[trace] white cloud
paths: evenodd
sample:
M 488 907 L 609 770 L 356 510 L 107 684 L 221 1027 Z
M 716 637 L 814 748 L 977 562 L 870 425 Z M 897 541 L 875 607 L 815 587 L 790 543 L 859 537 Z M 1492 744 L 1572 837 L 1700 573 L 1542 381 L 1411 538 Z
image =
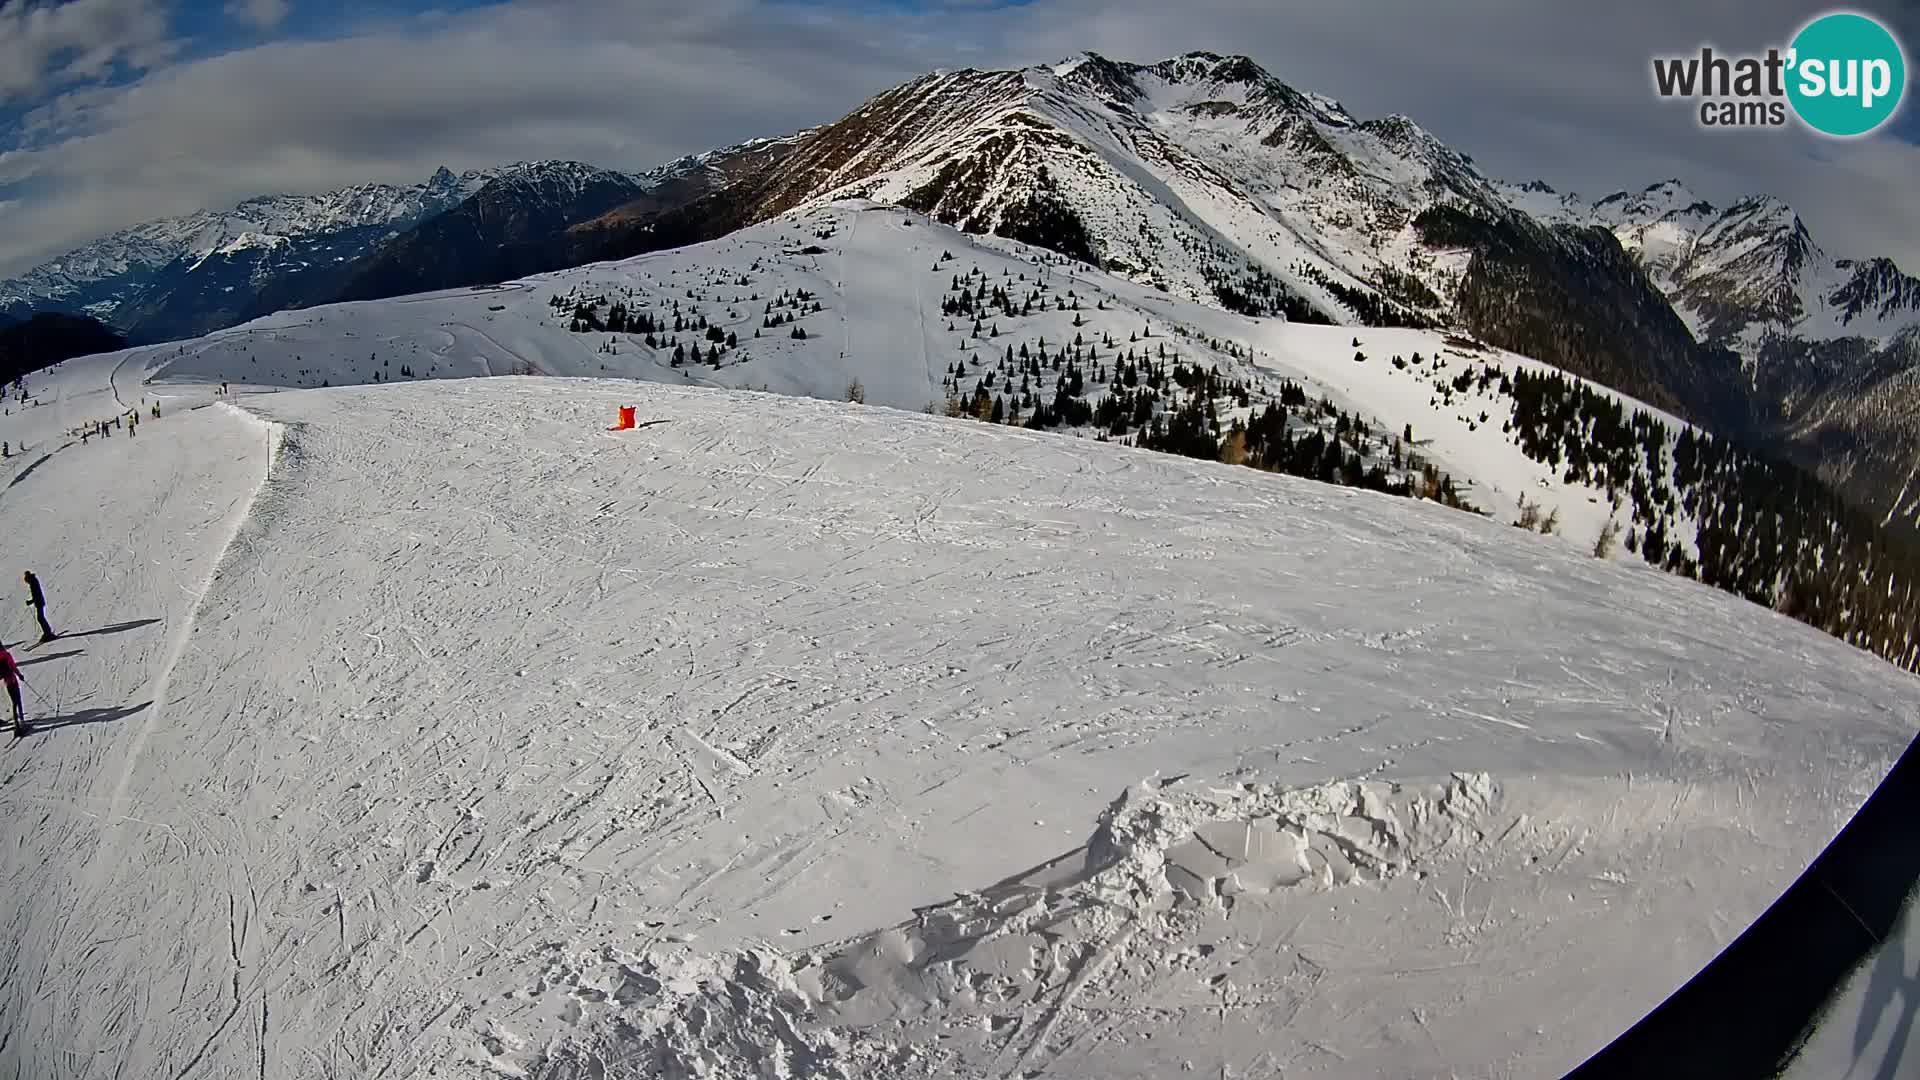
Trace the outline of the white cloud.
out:
M 55 86 L 106 76 L 117 70 L 143 71 L 163 62 L 173 53 L 164 5 L 154 0 L 16 0 L 0 4 L 0 104 L 42 94 Z
M 831 121 L 871 94 L 937 66 L 996 66 L 1057 59 L 1085 49 L 1145 61 L 1197 48 L 1250 55 L 1287 82 L 1334 95 L 1362 116 L 1403 111 L 1496 174 L 1597 194 L 1677 176 L 1716 201 L 1767 191 L 1794 203 L 1824 247 L 1837 254 L 1888 254 L 1920 272 L 1920 215 L 1908 179 L 1920 173 L 1920 148 L 1886 139 L 1834 145 L 1776 133 L 1712 138 L 1650 96 L 1649 57 L 1713 41 L 1725 48 L 1760 47 L 1791 31 L 1815 8 L 1783 0 L 1544 5 L 1525 0 L 1466 0 L 1441 6 L 1404 0 L 1352 0 L 1296 15 L 1250 0 L 1047 0 L 1000 10 L 951 3 L 936 15 L 853 13 L 748 0 L 523 0 L 517 4 L 389 22 L 324 43 L 278 42 L 155 71 L 128 87 L 50 93 L 21 123 L 22 144 L 0 155 L 0 196 L 18 203 L 0 211 L 0 274 L 119 226 L 271 191 L 316 190 L 367 180 L 417 181 L 441 163 L 457 169 L 539 157 L 575 158 L 620 168 L 645 168 L 683 153 Z M 55 13 L 80 7 L 144 10 L 129 0 L 75 0 Z M 1920 40 L 1920 20 L 1909 6 L 1892 13 L 1911 40 Z M 60 56 L 43 44 L 28 52 L 49 72 Z M 25 35 L 0 32 L 0 73 L 9 45 Z M 164 34 L 121 35 L 121 40 L 164 41 Z
M 271 29 L 282 23 L 291 12 L 292 5 L 290 0 L 230 0 L 226 8 L 228 15 L 246 22 L 260 29 Z

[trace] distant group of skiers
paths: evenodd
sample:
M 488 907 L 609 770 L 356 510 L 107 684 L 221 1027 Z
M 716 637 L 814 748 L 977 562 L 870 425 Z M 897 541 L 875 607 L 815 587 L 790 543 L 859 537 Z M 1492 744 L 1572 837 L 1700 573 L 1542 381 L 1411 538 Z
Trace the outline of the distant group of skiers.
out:
M 125 412 L 118 414 L 110 420 L 90 422 L 69 434 L 77 434 L 84 445 L 93 437 L 109 438 L 115 430 L 125 430 L 130 438 L 136 435 L 142 413 L 140 409 L 130 409 Z M 161 418 L 161 405 L 156 401 L 148 407 L 148 414 L 152 418 Z
M 23 678 L 18 664 L 4 644 L 0 642 L 0 681 L 4 682 L 12 707 L 14 736 L 19 737 L 29 733 L 31 729 L 25 720 L 21 689 Z M 22 575 L 29 593 L 26 604 L 34 609 L 41 633 L 38 644 L 45 644 L 59 637 L 50 624 L 45 613 L 46 601 L 40 581 L 33 572 L 27 571 Z

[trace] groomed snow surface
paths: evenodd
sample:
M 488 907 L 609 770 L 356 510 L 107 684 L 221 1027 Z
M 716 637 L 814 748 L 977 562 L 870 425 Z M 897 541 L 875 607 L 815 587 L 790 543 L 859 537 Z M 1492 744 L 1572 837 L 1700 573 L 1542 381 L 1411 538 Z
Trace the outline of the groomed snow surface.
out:
M 0 750 L 0 1074 L 25 1077 L 1548 1076 L 1572 1066 L 1642 1015 L 1743 929 L 1829 840 L 1913 734 L 1920 695 L 1902 672 L 1799 624 L 1699 586 L 1438 506 L 1081 440 L 838 402 L 648 383 L 504 377 L 215 398 L 202 386 L 139 386 L 139 365 L 104 356 L 35 376 L 37 404 L 0 418 L 0 435 L 31 449 L 7 462 L 0 527 L 45 583 L 60 641 L 22 655 L 38 732 Z M 82 446 L 62 433 L 156 391 L 164 415 Z M 640 430 L 608 432 L 619 405 L 638 406 Z M 14 606 L 10 636 L 30 637 L 31 612 Z

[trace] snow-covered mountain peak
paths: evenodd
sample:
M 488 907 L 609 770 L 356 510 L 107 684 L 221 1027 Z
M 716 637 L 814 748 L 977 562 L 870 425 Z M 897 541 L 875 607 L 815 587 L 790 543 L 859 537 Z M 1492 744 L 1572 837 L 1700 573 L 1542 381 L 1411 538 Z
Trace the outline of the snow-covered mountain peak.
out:
M 1243 55 L 1226 56 L 1206 51 L 1197 51 L 1162 60 L 1147 69 L 1168 83 L 1200 84 L 1218 88 L 1237 85 L 1257 90 L 1279 83 L 1276 79 L 1251 58 Z
M 423 186 L 423 190 L 428 200 L 437 203 L 450 204 L 473 193 L 484 181 L 485 174 L 480 171 L 470 171 L 459 175 L 443 165 L 436 169 Z
M 1231 92 L 1233 88 L 1241 88 L 1244 99 L 1252 100 L 1269 95 L 1299 95 L 1297 91 L 1270 73 L 1253 59 L 1244 55 L 1222 55 L 1202 50 L 1163 60 L 1143 68 L 1165 84 L 1200 86 L 1216 92 Z
M 1890 258 L 1883 257 L 1857 261 L 1846 259 L 1835 260 L 1835 269 L 1847 277 L 1829 296 L 1843 325 L 1852 325 L 1858 320 L 1892 323 L 1896 328 L 1892 337 L 1906 339 L 1900 347 L 1909 352 L 1915 352 L 1914 343 L 1920 336 L 1920 322 L 1912 319 L 1912 313 L 1920 310 L 1920 279 L 1906 273 Z
M 1836 259 L 1822 248 L 1794 208 L 1776 195 L 1756 194 L 1719 206 L 1676 179 L 1668 179 L 1634 192 L 1618 191 L 1591 202 L 1541 183 L 1494 185 L 1507 203 L 1546 222 L 1604 226 L 1639 260 L 1697 337 L 1739 351 L 1751 364 L 1758 363 L 1765 341 L 1796 335 L 1814 342 L 1852 338 L 1884 343 L 1920 316 L 1920 283 L 1883 259 Z
M 548 159 L 536 161 L 522 161 L 498 170 L 491 182 L 530 187 L 537 186 L 571 194 L 576 193 L 592 184 L 611 180 L 639 184 L 639 179 L 627 174 L 601 168 L 576 161 Z
M 1141 65 L 1090 52 L 1014 71 L 939 71 L 884 92 L 806 139 L 743 199 L 747 221 L 854 196 L 899 203 L 971 232 L 994 232 L 1048 247 L 1187 297 L 1305 318 L 1362 321 L 1384 306 L 1418 306 L 1431 313 L 1404 315 L 1412 324 L 1433 321 L 1447 302 L 1445 287 L 1409 286 L 1429 270 L 1421 264 L 1412 218 L 1438 200 L 1512 213 L 1473 166 L 1403 114 L 1362 122 L 1332 98 L 1291 87 L 1247 57 L 1199 52 Z
M 1583 224 L 1592 223 L 1594 212 L 1591 204 L 1575 192 L 1560 190 L 1540 179 L 1535 179 L 1520 183 L 1491 179 L 1490 185 L 1504 203 L 1544 223 L 1556 224 L 1573 222 Z
M 1048 65 L 1043 65 L 1051 70 L 1055 76 L 1064 78 L 1069 76 L 1082 65 L 1097 58 L 1097 54 L 1088 51 L 1080 53 Z
M 1640 225 L 1666 220 L 1690 222 L 1696 228 L 1720 212 L 1711 203 L 1697 196 L 1676 178 L 1650 185 L 1637 192 L 1617 191 L 1594 202 L 1586 215 L 1599 223 L 1612 227 Z
M 1071 61 L 1029 69 L 1076 91 L 1089 94 L 1103 102 L 1132 107 L 1147 103 L 1155 111 L 1195 111 L 1213 115 L 1254 109 L 1266 120 L 1283 111 L 1300 112 L 1324 123 L 1350 127 L 1355 121 L 1335 99 L 1298 90 L 1275 77 L 1247 56 L 1194 52 L 1148 64 L 1116 61 L 1090 51 Z

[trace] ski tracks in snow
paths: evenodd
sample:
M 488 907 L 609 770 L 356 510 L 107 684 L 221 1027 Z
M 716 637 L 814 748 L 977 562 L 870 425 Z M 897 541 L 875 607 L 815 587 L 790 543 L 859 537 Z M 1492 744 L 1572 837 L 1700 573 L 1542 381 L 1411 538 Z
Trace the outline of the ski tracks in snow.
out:
M 73 815 L 121 812 L 168 828 L 122 831 L 115 860 L 69 886 L 73 846 L 30 848 L 50 895 L 11 908 L 6 1020 L 18 1044 L 58 1030 L 65 1047 L 24 1061 L 28 1075 L 90 1079 L 135 1059 L 164 1077 L 422 1075 L 531 1067 L 552 1046 L 595 1046 L 604 1025 L 657 1020 L 670 1050 L 692 1009 L 759 1008 L 739 1032 L 810 1045 L 778 1003 L 781 983 L 819 955 L 883 976 L 900 919 L 981 889 L 997 904 L 1040 895 L 1073 942 L 1046 956 L 1044 918 L 967 948 L 972 1000 L 959 1006 L 988 1065 L 1110 1076 L 1132 1028 L 1308 1031 L 1350 1057 L 1379 1032 L 1343 1015 L 1325 980 L 1382 991 L 1428 977 L 1437 1002 L 1509 985 L 1508 1006 L 1526 1004 L 1525 949 L 1504 969 L 1490 943 L 1544 931 L 1498 920 L 1499 905 L 1597 920 L 1614 904 L 1692 902 L 1651 872 L 1548 906 L 1530 891 L 1622 869 L 1578 854 L 1582 838 L 1682 828 L 1720 791 L 1661 788 L 1662 775 L 1744 746 L 1758 759 L 1806 762 L 1830 725 L 1878 716 L 1893 746 L 1902 722 L 1872 703 L 1895 685 L 1882 664 L 1829 647 L 1833 663 L 1789 677 L 1765 638 L 1744 646 L 1752 612 L 1718 595 L 1530 545 L 1453 512 L 1127 450 L 900 413 L 739 393 L 535 379 L 449 382 L 249 399 L 285 436 L 276 462 L 187 629 L 177 626 L 127 689 L 159 682 L 166 709 L 135 742 L 129 725 L 97 725 L 21 747 L 48 766 L 0 788 L 10 810 L 47 806 L 26 842 L 52 846 Z M 1444 882 L 1403 874 L 1391 894 L 1345 889 L 1215 938 L 1074 924 L 1082 904 L 1113 896 L 1062 871 L 1008 879 L 1014 867 L 1069 865 L 1116 794 L 1144 776 L 1218 777 L 1251 807 L 1328 776 L 1435 775 L 1476 767 L 1562 778 L 1581 798 L 1523 805 L 1534 825 L 1500 819 L 1491 853 L 1546 864 L 1492 891 L 1475 865 L 1449 864 Z M 1442 1011 L 1393 1020 L 1424 1045 L 1489 1024 L 1488 1013 Z M 906 1024 L 912 1007 L 824 988 L 849 1025 Z M 1634 812 L 1592 822 L 1580 808 L 1616 800 L 1620 761 L 1644 764 Z M 604 418 L 637 394 L 673 424 L 607 437 Z M 1213 852 L 1181 847 L 1166 883 L 1218 880 Z M 217 514 L 188 519 L 147 544 L 209 547 Z M 1382 960 L 1354 941 L 1447 943 Z M 1336 850 L 1368 850 L 1332 819 L 1314 826 Z M 1758 910 L 1798 861 L 1741 892 Z M 1670 735 L 1637 727 L 1640 704 L 1677 718 Z M 1612 988 L 1661 984 L 1671 972 L 1620 970 Z M 615 1038 L 604 1062 L 660 1060 Z M 641 954 L 677 950 L 691 984 Z M 1647 687 L 1596 712 L 1602 687 Z M 1180 812 L 1235 821 L 1206 797 Z M 1666 681 L 1687 660 L 1714 666 L 1696 679 Z M 1138 849 L 1168 854 L 1186 838 L 1167 835 Z M 193 597 L 169 581 L 174 612 Z
M 43 566 L 71 650 L 29 676 L 42 731 L 16 747 L 0 800 L 31 839 L 10 854 L 24 863 L 11 877 L 20 884 L 44 876 L 43 885 L 12 894 L 6 913 L 15 954 L 39 957 L 31 973 L 10 965 L 5 973 L 7 1048 L 0 1055 L 28 1075 L 58 1077 L 110 1075 L 130 1061 L 161 1062 L 176 1033 L 170 1001 L 186 1002 L 198 966 L 189 958 L 218 939 L 195 932 L 186 940 L 149 936 L 154 913 L 196 910 L 219 919 L 237 965 L 258 914 L 249 902 L 244 913 L 198 893 L 203 884 L 250 902 L 243 851 L 238 864 L 222 857 L 231 842 L 209 806 L 181 800 L 165 781 L 169 766 L 145 753 L 156 730 L 195 722 L 197 710 L 177 711 L 172 674 L 190 647 L 197 610 L 268 466 L 270 435 L 262 425 L 221 409 L 197 416 L 154 421 L 140 439 L 100 441 L 49 466 L 52 483 L 22 490 L 46 506 L 10 501 L 6 513 L 31 515 L 43 534 L 89 538 L 124 513 L 138 524 L 117 554 L 85 542 L 67 544 L 70 556 Z M 64 494 L 89 490 L 76 481 L 80 471 L 115 476 L 110 499 L 96 506 Z M 183 908 L 152 900 L 186 888 L 193 901 Z
M 536 385 L 443 384 L 418 400 L 388 391 L 274 401 L 271 412 L 304 432 L 310 467 L 259 573 L 291 605 L 329 597 L 291 653 L 352 657 L 350 739 L 311 757 L 305 786 L 334 822 L 326 835 L 292 836 L 283 846 L 329 852 L 330 865 L 278 870 L 367 912 L 343 933 L 330 907 L 289 936 L 348 949 L 332 982 L 308 986 L 309 1014 L 349 1016 L 343 1057 L 409 1074 L 433 1061 L 530 1062 L 550 1039 L 586 1029 L 653 976 L 585 979 L 576 950 L 819 948 L 1079 843 L 1119 777 L 1151 776 L 1176 760 L 1183 771 L 1289 777 L 1437 771 L 1497 731 L 1509 758 L 1577 771 L 1601 759 L 1567 728 L 1590 711 L 1517 686 L 1548 687 L 1562 663 L 1598 680 L 1645 679 L 1659 661 L 1549 602 L 1522 570 L 1453 552 L 1465 529 L 1406 537 L 1365 522 L 1387 504 L 1303 485 L 1193 484 L 1162 458 L 1016 432 L 964 443 L 937 419 L 788 400 L 794 427 L 770 431 L 736 394 L 664 390 L 651 407 L 677 423 L 608 440 L 594 426 L 629 386 L 569 385 L 563 407 Z M 1113 1008 L 1081 993 L 1030 1019 L 1005 1064 L 1071 1057 L 1090 1069 Z M 492 447 L 512 448 L 516 469 L 436 468 L 384 495 L 386 463 L 420 457 L 384 442 L 389 429 L 462 463 Z M 1456 674 L 1517 633 L 1536 644 L 1507 691 Z M 1443 618 L 1419 606 L 1472 576 L 1508 594 L 1497 615 L 1448 604 Z M 1377 559 L 1412 564 L 1431 585 L 1411 596 Z M 1484 919 L 1476 888 L 1472 915 L 1428 901 L 1464 932 Z M 332 523 L 353 513 L 366 526 L 344 537 Z M 364 1033 L 410 1031 L 404 1049 Z M 1575 563 L 1565 577 L 1615 573 Z

